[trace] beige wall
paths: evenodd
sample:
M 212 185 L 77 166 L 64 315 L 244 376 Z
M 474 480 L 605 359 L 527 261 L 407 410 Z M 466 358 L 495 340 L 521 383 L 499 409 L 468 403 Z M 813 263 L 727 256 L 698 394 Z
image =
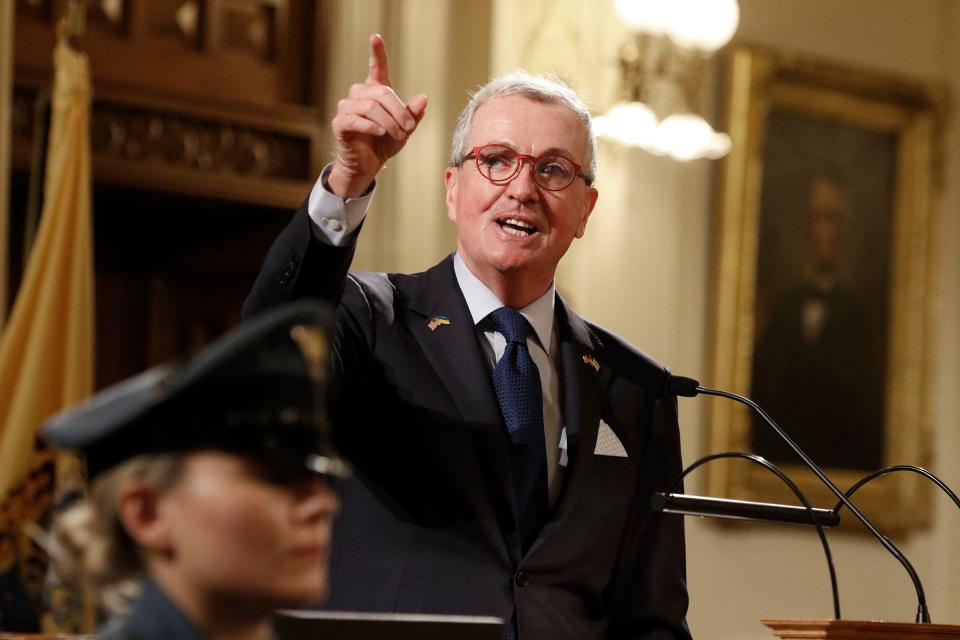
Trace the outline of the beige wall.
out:
M 365 33 L 382 29 L 396 63 L 391 69 L 401 97 L 425 91 L 432 99 L 422 131 L 385 173 L 360 246 L 359 267 L 408 271 L 425 267 L 450 250 L 454 239 L 442 205 L 441 160 L 456 111 L 463 105 L 463 89 L 474 86 L 487 75 L 523 65 L 533 71 L 551 71 L 569 80 L 601 111 L 611 102 L 617 83 L 616 55 L 623 33 L 607 0 L 497 0 L 468 16 L 463 13 L 471 2 L 432 0 L 341 0 L 343 26 L 330 82 L 336 96 L 366 74 Z M 577 242 L 559 271 L 558 286 L 575 306 L 677 371 L 706 380 L 707 373 L 713 165 L 705 161 L 681 164 L 603 143 L 600 149 L 600 199 L 584 239 Z M 949 84 L 954 96 L 960 96 L 960 3 L 953 0 L 803 0 L 740 0 L 742 17 L 738 40 Z M 692 628 L 696 637 L 720 640 L 771 638 L 757 620 L 764 617 L 829 617 L 831 613 L 827 576 L 818 542 L 809 531 L 759 526 L 730 529 L 695 520 L 688 522 L 688 554 Z M 940 214 L 939 300 L 934 351 L 937 356 L 931 401 L 936 453 L 932 467 L 955 487 L 960 487 L 960 413 L 960 232 L 960 132 L 954 115 L 946 140 L 945 183 Z M 845 618 L 912 619 L 915 609 L 913 590 L 898 564 L 873 542 L 860 535 L 833 535 L 831 540 L 836 556 Z M 960 623 L 960 513 L 938 496 L 933 527 L 903 544 L 924 582 L 935 622 Z M 705 400 L 684 400 L 681 405 L 684 452 L 688 462 L 705 453 Z M 492 8 L 491 30 L 481 17 Z M 489 38 L 489 57 L 479 54 Z

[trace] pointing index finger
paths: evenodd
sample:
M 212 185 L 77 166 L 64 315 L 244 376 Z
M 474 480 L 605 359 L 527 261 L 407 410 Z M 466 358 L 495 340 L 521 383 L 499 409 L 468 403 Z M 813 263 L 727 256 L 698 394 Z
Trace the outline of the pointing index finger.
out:
M 370 51 L 368 76 L 366 80 L 366 84 L 378 84 L 392 86 L 388 74 L 388 61 L 384 42 L 382 37 L 378 34 L 372 34 L 369 39 Z

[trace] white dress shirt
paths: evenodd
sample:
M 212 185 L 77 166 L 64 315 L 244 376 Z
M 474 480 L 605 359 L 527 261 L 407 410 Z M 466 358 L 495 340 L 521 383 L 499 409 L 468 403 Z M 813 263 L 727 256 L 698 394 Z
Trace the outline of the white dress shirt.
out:
M 555 502 L 562 485 L 564 468 L 561 464 L 561 446 L 566 446 L 562 441 L 561 387 L 558 366 L 557 341 L 554 319 L 555 286 L 552 282 L 547 291 L 532 303 L 519 310 L 534 330 L 527 337 L 528 349 L 540 375 L 542 394 L 549 498 L 551 506 Z M 364 219 L 375 189 L 374 184 L 362 197 L 343 199 L 327 190 L 324 180 L 330 169 L 329 164 L 321 174 L 311 192 L 308 202 L 308 213 L 313 223 L 314 235 L 319 241 L 336 246 L 342 246 L 352 241 L 354 234 Z M 459 255 L 454 254 L 454 268 L 457 281 L 463 294 L 478 332 L 484 339 L 480 341 L 492 376 L 493 367 L 505 351 L 506 338 L 490 326 L 479 326 L 492 311 L 505 306 L 469 269 Z
M 332 165 L 327 165 L 321 173 L 311 191 L 308 201 L 308 214 L 313 223 L 314 238 L 324 243 L 335 246 L 345 246 L 352 241 L 354 233 L 363 221 L 372 199 L 375 188 L 375 181 L 361 197 L 343 199 L 329 191 L 326 187 L 325 182 Z

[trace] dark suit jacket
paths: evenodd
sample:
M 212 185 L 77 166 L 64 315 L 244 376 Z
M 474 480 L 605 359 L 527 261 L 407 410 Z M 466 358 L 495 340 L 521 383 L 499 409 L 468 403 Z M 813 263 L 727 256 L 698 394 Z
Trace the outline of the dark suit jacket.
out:
M 667 488 L 681 470 L 675 398 L 665 396 L 666 370 L 614 336 L 578 317 L 558 298 L 556 308 L 563 419 L 568 435 L 569 461 L 562 491 L 535 543 L 522 558 L 515 514 L 508 440 L 477 331 L 456 281 L 451 257 L 420 275 L 347 273 L 354 248 L 332 248 L 313 239 L 305 204 L 273 245 L 243 310 L 246 315 L 299 296 L 316 296 L 339 303 L 330 409 L 338 447 L 352 462 L 359 477 L 340 486 L 343 508 L 334 532 L 329 609 L 491 615 L 509 620 L 516 605 L 522 639 L 688 638 L 682 518 L 652 513 L 650 494 Z M 594 455 L 600 419 L 613 428 L 629 455 L 625 458 Z M 450 321 L 432 331 L 427 324 L 437 314 Z M 596 357 L 599 371 L 583 358 Z

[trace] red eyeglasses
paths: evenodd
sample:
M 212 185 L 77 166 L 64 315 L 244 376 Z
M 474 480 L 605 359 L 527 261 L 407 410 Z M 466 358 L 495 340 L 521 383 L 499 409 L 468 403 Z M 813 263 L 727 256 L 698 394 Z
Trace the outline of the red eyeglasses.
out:
M 581 166 L 564 156 L 552 152 L 537 156 L 521 154 L 511 147 L 503 144 L 488 144 L 474 147 L 470 154 L 464 157 L 461 163 L 475 156 L 478 172 L 495 185 L 504 185 L 513 180 L 520 172 L 524 161 L 530 161 L 533 180 L 541 187 L 550 191 L 559 191 L 569 186 L 576 177 L 580 177 L 589 184 L 587 177 L 581 173 Z

